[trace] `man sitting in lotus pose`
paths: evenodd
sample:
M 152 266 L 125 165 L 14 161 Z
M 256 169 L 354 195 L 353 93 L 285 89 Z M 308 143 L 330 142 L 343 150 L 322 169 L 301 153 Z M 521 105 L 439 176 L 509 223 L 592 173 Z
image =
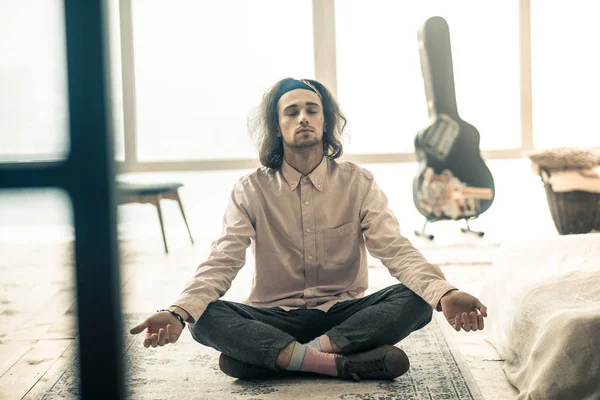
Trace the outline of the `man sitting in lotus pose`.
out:
M 166 310 L 155 313 L 130 331 L 134 335 L 146 330 L 144 346 L 162 346 L 177 342 L 187 320 L 193 339 L 221 352 L 220 367 L 224 373 L 236 378 L 255 378 L 278 375 L 283 370 L 313 372 L 343 379 L 394 379 L 409 369 L 408 357 L 395 344 L 430 322 L 433 308 L 441 312 L 456 330 L 474 331 L 483 329 L 487 309 L 478 299 L 448 283 L 439 267 L 429 263 L 400 232 L 398 221 L 388 206 L 388 201 L 369 171 L 352 163 L 335 161 L 342 153 L 341 136 L 347 122 L 330 92 L 318 81 L 286 78 L 276 83 L 265 95 L 260 108 L 257 135 L 261 168 L 239 179 L 234 186 L 224 218 L 222 236 L 213 243 L 210 257 L 200 265 L 178 299 Z M 245 262 L 246 250 L 251 244 L 255 253 L 255 273 L 250 296 L 244 304 L 220 300 Z M 364 297 L 368 285 L 367 250 L 384 264 L 399 283 Z

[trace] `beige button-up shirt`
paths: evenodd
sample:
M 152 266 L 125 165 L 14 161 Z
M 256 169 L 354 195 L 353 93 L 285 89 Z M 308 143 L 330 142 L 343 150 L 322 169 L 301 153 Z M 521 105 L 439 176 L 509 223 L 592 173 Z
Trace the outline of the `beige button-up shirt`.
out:
M 222 236 L 213 242 L 210 257 L 199 266 L 179 298 L 173 305 L 184 309 L 194 320 L 198 320 L 209 304 L 225 294 L 239 270 L 245 263 L 246 250 L 251 245 L 255 258 L 255 272 L 250 295 L 246 303 L 256 307 L 315 308 L 326 311 L 337 302 L 362 297 L 368 286 L 367 249 L 373 257 L 380 259 L 393 276 L 435 308 L 443 295 L 456 287 L 448 283 L 439 267 L 427 262 L 419 251 L 401 234 L 398 222 L 388 205 L 387 197 L 379 188 L 370 172 L 350 162 L 337 162 L 324 157 L 320 165 L 307 176 L 303 176 L 284 161 L 281 168 L 275 171 L 263 167 L 235 182 L 224 218 Z

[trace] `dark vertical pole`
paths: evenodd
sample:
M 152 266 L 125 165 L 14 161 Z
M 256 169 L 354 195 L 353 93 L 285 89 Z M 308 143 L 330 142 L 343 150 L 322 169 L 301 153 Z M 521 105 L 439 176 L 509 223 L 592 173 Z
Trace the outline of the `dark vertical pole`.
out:
M 109 104 L 110 83 L 105 69 L 110 65 L 107 56 L 107 39 L 103 0 L 64 0 L 67 50 L 68 86 L 71 150 L 69 158 L 65 161 L 26 163 L 0 163 L 0 188 L 23 188 L 60 187 L 65 189 L 71 197 L 74 212 L 76 276 L 78 309 L 81 386 L 82 399 L 124 399 L 124 374 L 123 363 L 119 264 L 117 239 L 113 136 L 111 130 Z
M 110 86 L 108 79 L 108 37 L 104 2 L 100 0 L 64 0 L 66 34 L 71 144 L 69 176 L 66 182 L 67 188 L 72 197 L 74 213 L 76 273 L 82 398 L 124 399 L 124 378 L 120 300 L 120 279 L 118 263 L 118 246 L 117 242 L 113 136 L 111 131 L 109 98 Z

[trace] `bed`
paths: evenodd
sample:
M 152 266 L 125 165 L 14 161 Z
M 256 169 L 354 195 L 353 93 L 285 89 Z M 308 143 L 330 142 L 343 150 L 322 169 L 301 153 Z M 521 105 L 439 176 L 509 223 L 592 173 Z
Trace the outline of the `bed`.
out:
M 488 307 L 489 313 L 484 331 L 484 338 L 495 347 L 499 354 L 505 361 L 504 369 L 507 378 L 519 391 L 518 400 L 533 399 L 600 399 L 600 232 L 587 234 L 560 236 L 535 240 L 509 242 L 503 245 L 484 283 L 480 299 Z

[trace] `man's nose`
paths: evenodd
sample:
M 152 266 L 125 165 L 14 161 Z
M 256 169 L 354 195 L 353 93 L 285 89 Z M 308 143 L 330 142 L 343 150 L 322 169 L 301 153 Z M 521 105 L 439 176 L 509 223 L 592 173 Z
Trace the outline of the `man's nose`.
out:
M 308 119 L 306 113 L 303 111 L 302 110 L 299 114 L 299 123 L 303 124 L 307 124 L 308 123 Z

